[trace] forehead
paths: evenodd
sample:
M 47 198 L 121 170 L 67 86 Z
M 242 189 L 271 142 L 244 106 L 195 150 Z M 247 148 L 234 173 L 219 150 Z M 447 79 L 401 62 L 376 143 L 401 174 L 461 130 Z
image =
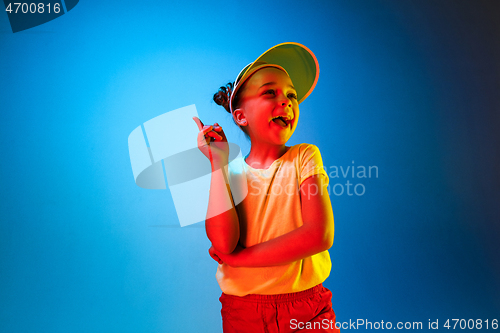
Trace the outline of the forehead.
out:
M 289 76 L 283 71 L 277 68 L 268 67 L 259 70 L 252 75 L 247 81 L 245 90 L 249 89 L 250 90 L 259 89 L 263 85 L 267 83 L 271 83 L 273 82 L 279 85 L 293 85 L 293 84 Z

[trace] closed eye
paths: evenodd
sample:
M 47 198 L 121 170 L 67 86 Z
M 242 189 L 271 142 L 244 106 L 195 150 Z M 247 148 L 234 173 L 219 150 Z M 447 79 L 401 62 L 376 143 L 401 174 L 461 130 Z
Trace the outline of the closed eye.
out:
M 267 90 L 263 93 L 266 94 L 270 94 L 275 95 L 275 91 L 272 89 L 268 89 L 270 90 Z

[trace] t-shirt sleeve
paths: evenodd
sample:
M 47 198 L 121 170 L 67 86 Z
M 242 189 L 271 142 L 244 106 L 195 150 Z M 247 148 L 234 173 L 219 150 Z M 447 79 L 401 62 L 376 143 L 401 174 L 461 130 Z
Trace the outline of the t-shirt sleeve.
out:
M 329 180 L 327 173 L 324 168 L 320 152 L 318 148 L 315 145 L 309 144 L 302 149 L 299 154 L 300 168 L 300 173 L 299 186 L 308 178 L 314 175 L 322 175 L 326 184 L 328 184 Z

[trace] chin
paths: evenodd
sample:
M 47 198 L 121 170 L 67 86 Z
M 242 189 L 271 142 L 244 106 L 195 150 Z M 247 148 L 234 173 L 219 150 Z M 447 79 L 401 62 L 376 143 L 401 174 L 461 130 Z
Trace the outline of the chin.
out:
M 276 145 L 284 145 L 288 142 L 291 137 L 291 135 L 287 135 L 286 137 L 281 137 L 277 138 L 274 140 L 273 140 Z

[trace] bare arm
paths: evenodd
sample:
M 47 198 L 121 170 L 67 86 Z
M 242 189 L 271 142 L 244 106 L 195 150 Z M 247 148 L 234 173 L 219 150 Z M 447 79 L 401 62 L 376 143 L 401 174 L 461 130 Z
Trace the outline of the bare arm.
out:
M 239 228 L 239 222 L 232 198 L 227 173 L 229 149 L 226 137 L 222 129 L 217 123 L 212 126 L 205 126 L 197 117 L 193 117 L 200 131 L 198 135 L 198 147 L 203 154 L 210 160 L 212 169 L 210 190 L 208 207 L 205 224 L 206 232 L 208 237 L 212 243 L 213 248 L 223 254 L 227 254 L 233 252 L 239 240 L 240 233 Z
M 327 189 L 327 185 L 321 176 L 315 175 L 307 179 L 302 183 L 300 188 L 301 194 L 303 225 L 295 230 L 265 242 L 246 248 L 237 246 L 234 252 L 230 254 L 219 253 L 216 248 L 211 254 L 215 253 L 221 261 L 235 267 L 251 267 L 274 266 L 282 265 L 297 261 L 329 249 L 333 245 L 334 231 L 334 222 L 330 199 Z
M 206 233 L 211 242 L 213 247 L 218 251 L 224 254 L 228 254 L 233 252 L 239 240 L 240 235 L 239 226 L 239 222 L 232 198 L 226 168 L 228 162 L 216 162 L 212 164 L 212 172 L 207 217 L 205 223 Z

